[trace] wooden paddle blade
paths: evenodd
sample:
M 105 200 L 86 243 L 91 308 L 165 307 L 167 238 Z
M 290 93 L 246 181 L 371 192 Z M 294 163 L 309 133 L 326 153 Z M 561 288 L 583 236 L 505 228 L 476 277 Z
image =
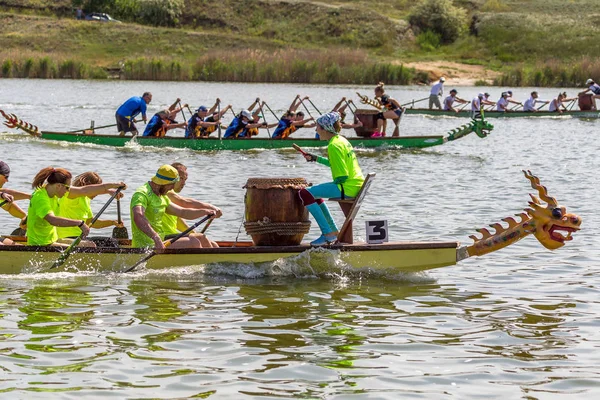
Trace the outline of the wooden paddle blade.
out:
M 127 239 L 129 238 L 128 233 L 128 231 L 126 227 L 115 227 L 114 229 L 113 227 L 112 237 L 116 239 Z

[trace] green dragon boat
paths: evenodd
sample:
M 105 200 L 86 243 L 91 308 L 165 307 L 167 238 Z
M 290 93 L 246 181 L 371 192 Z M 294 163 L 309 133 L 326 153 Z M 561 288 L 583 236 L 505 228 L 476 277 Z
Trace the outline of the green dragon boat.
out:
M 208 150 L 236 150 L 292 148 L 294 143 L 304 147 L 325 147 L 327 142 L 312 138 L 295 138 L 281 139 L 259 138 L 255 137 L 251 138 L 221 139 L 212 137 L 196 139 L 190 139 L 179 137 L 145 137 L 141 136 L 131 137 L 116 135 L 105 135 L 90 133 L 40 131 L 37 126 L 21 120 L 16 115 L 6 113 L 0 109 L 0 113 L 6 120 L 3 124 L 10 128 L 16 128 L 40 139 L 58 141 L 121 147 L 133 142 L 143 146 L 183 148 L 201 151 Z M 449 132 L 445 135 L 385 137 L 347 137 L 354 147 L 365 148 L 423 148 L 435 146 L 459 139 L 473 132 L 482 138 L 486 137 L 494 127 L 486 121 L 478 118 Z
M 519 111 L 500 112 L 498 111 L 485 111 L 485 118 L 512 118 L 535 117 L 566 117 L 589 118 L 593 119 L 600 118 L 600 112 L 591 110 L 587 111 L 575 110 L 563 111 L 562 113 L 546 111 L 529 112 Z M 465 109 L 458 112 L 439 110 L 435 109 L 415 108 L 407 108 L 404 114 L 411 115 L 446 116 L 471 118 L 471 112 Z

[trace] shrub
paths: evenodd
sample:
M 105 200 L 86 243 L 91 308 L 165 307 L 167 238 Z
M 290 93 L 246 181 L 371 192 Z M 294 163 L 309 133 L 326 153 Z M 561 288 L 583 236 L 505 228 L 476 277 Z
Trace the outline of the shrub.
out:
M 5 78 L 11 78 L 12 76 L 13 65 L 11 60 L 10 59 L 6 59 L 2 64 L 1 70 L 2 72 L 2 76 Z
M 429 30 L 426 31 L 421 33 L 416 37 L 416 42 L 422 50 L 427 51 L 433 51 L 441 46 L 441 39 L 440 35 L 433 32 Z
M 415 7 L 409 15 L 409 21 L 412 26 L 423 32 L 430 31 L 439 35 L 443 43 L 451 43 L 455 41 L 466 28 L 467 19 L 465 10 L 454 6 L 450 0 L 426 0 Z
M 184 4 L 183 0 L 141 0 L 139 3 L 139 16 L 142 22 L 152 25 L 159 26 L 173 26 L 178 24 L 183 11 Z

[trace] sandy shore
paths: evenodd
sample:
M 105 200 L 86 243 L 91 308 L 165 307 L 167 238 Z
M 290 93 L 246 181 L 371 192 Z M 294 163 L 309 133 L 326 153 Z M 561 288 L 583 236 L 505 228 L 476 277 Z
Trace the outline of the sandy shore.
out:
M 500 73 L 486 69 L 485 67 L 478 65 L 470 65 L 453 62 L 439 61 L 431 62 L 418 62 L 403 64 L 407 67 L 414 68 L 421 71 L 427 71 L 433 81 L 443 76 L 446 78 L 446 86 L 474 86 L 476 81 L 484 80 L 491 84 L 494 78 L 498 77 Z

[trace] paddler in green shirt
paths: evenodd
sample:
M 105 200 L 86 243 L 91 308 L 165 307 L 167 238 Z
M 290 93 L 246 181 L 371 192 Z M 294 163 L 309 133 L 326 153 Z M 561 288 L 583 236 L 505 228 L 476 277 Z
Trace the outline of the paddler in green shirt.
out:
M 222 215 L 222 211 L 211 204 L 203 202 L 190 198 L 179 195 L 184 188 L 188 178 L 187 167 L 181 163 L 176 162 L 170 165 L 178 171 L 179 179 L 174 185 L 174 189 L 168 192 L 167 195 L 171 203 L 185 208 L 198 209 L 204 209 L 215 214 L 215 218 L 220 218 Z M 166 213 L 163 216 L 162 224 L 165 235 L 165 239 L 170 239 L 189 228 L 187 225 L 180 217 Z M 219 247 L 217 243 L 208 239 L 203 233 L 190 233 L 190 236 L 195 236 L 200 240 L 202 247 Z
M 28 221 L 27 240 L 27 245 L 45 246 L 49 245 L 66 246 L 72 242 L 66 238 L 58 242 L 59 238 L 56 227 L 77 227 L 84 239 L 89 233 L 89 228 L 83 219 L 66 218 L 59 216 L 59 199 L 72 192 L 77 196 L 85 196 L 94 188 L 71 188 L 72 175 L 67 169 L 48 167 L 38 172 L 33 181 L 34 194 L 32 194 L 27 216 Z M 82 240 L 79 246 L 86 247 L 95 247 L 94 243 Z M 124 186 L 124 182 L 117 185 Z
M 331 112 L 323 115 L 317 119 L 316 124 L 317 132 L 321 140 L 328 141 L 327 151 L 328 158 L 306 153 L 304 156 L 308 162 L 317 162 L 331 168 L 333 182 L 325 183 L 305 188 L 299 191 L 300 198 L 321 229 L 322 235 L 310 244 L 314 246 L 319 246 L 335 242 L 339 233 L 336 225 L 323 198 L 338 198 L 355 197 L 361 189 L 364 179 L 353 148 L 347 139 L 339 134 L 341 130 L 341 118 L 339 112 Z
M 167 195 L 168 192 L 174 189 L 176 183 L 179 179 L 178 171 L 170 165 L 163 165 L 147 183 L 137 189 L 133 195 L 130 205 L 132 218 L 131 224 L 132 232 L 132 247 L 152 247 L 156 249 L 165 249 L 164 242 L 165 232 L 163 224 L 164 213 L 185 219 L 195 219 L 214 213 L 206 209 L 196 209 L 184 208 L 172 203 Z M 200 240 L 192 235 L 180 239 L 172 244 L 169 248 L 198 248 L 202 247 Z

